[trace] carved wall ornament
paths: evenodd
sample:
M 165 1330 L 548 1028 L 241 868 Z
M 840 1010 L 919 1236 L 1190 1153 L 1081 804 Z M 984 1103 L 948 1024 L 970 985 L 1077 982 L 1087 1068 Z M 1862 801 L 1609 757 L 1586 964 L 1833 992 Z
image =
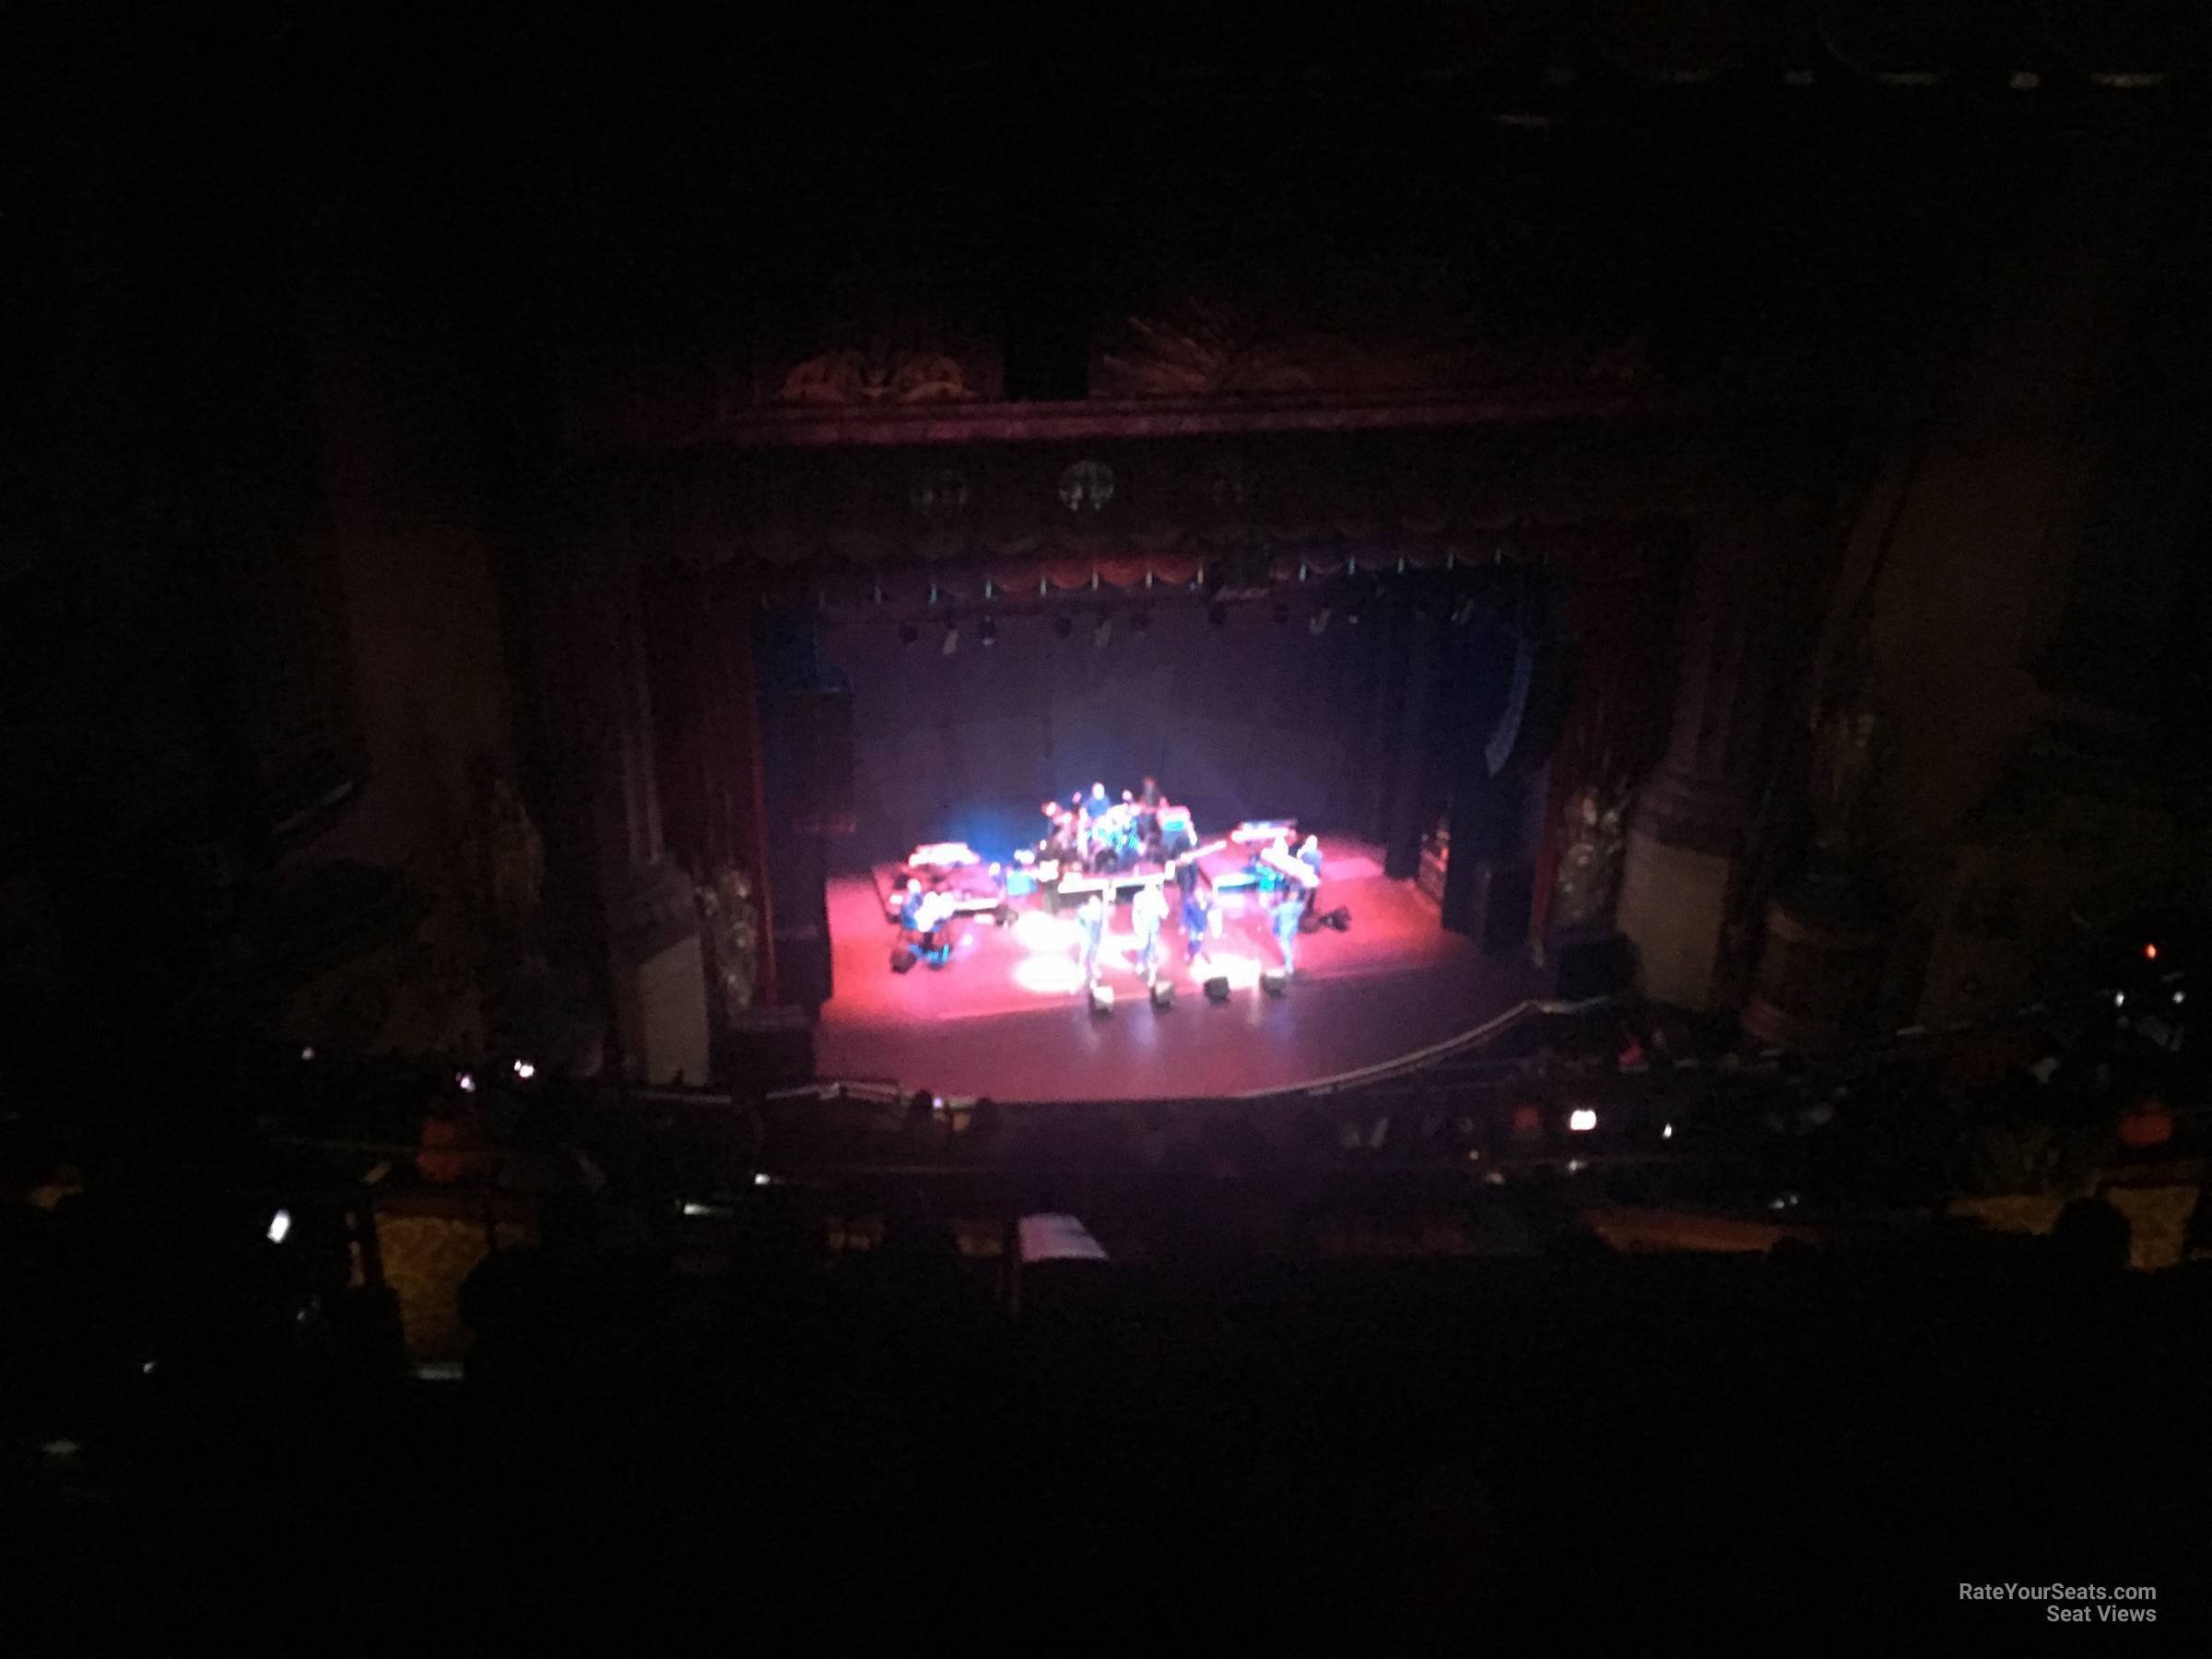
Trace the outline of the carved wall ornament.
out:
M 1883 758 L 1886 733 L 1878 714 L 1864 701 L 1854 700 L 1827 715 L 1816 729 L 1808 800 L 1815 817 L 1818 852 L 1825 862 L 1846 865 L 1854 864 L 1865 853 L 1873 795 Z
M 742 871 L 724 867 L 697 891 L 698 911 L 706 929 L 716 996 L 724 1018 L 732 1018 L 752 1006 L 757 994 L 759 964 L 759 914 L 750 880 Z
M 1553 920 L 1563 928 L 1577 928 L 1605 924 L 1611 920 L 1623 872 L 1630 793 L 1624 782 L 1610 782 L 1577 789 L 1566 804 L 1561 848 L 1554 887 Z
M 1274 330 L 1225 306 L 1189 300 L 1163 318 L 1130 317 L 1118 349 L 1107 351 L 1100 359 L 1099 390 L 1108 395 L 1188 396 L 1286 394 L 1371 388 L 1397 377 L 1366 345 L 1334 333 L 1304 329 Z
M 1111 467 L 1094 459 L 1086 459 L 1073 463 L 1063 471 L 1058 481 L 1058 492 L 1063 504 L 1072 512 L 1099 512 L 1111 502 L 1115 493 L 1115 478 Z
M 466 830 L 466 877 L 475 906 L 491 934 L 511 944 L 529 937 L 538 912 L 544 877 L 543 837 L 529 815 L 509 769 L 489 756 L 477 756 L 471 764 L 474 800 Z
M 1535 335 L 1485 311 L 1469 279 L 1467 259 L 1344 261 L 1320 271 L 1185 268 L 1158 276 L 1159 288 L 1100 338 L 1092 366 L 1092 395 L 1112 398 L 1198 398 L 1335 394 L 1386 396 L 1526 384 L 1617 384 L 1642 378 L 1648 368 L 1638 342 L 1586 324 L 1551 326 Z M 1507 247 L 1505 264 L 1475 255 L 1488 282 L 1502 281 L 1501 271 L 1530 263 Z
M 935 346 L 900 346 L 878 335 L 865 347 L 831 349 L 792 365 L 782 379 L 776 401 L 787 405 L 830 406 L 876 406 L 976 401 L 988 394 L 978 375 L 956 356 Z

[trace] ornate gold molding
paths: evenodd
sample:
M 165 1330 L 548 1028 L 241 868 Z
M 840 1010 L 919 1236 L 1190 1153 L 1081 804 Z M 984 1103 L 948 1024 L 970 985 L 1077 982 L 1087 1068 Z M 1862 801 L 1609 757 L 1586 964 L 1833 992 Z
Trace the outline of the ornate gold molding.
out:
M 864 347 L 837 347 L 797 361 L 782 373 L 773 401 L 780 406 L 885 406 L 983 401 L 994 392 L 981 367 L 935 345 L 900 346 L 878 337 Z

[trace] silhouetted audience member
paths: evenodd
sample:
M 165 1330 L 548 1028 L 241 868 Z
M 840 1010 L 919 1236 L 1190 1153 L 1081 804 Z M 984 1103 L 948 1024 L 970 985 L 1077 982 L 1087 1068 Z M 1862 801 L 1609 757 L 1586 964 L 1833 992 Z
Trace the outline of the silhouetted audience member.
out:
M 2130 1264 L 2131 1230 L 2127 1218 L 2107 1200 L 2087 1196 L 2070 1201 L 2061 1211 L 2050 1237 L 2054 1252 L 2064 1267 L 2086 1277 L 2115 1277 Z
M 539 1206 L 537 1245 L 497 1249 L 465 1277 L 458 1295 L 458 1312 L 477 1339 L 467 1362 L 471 1379 L 501 1394 L 551 1396 L 589 1380 L 601 1355 L 596 1351 L 615 1324 L 614 1284 L 601 1244 L 596 1205 L 585 1193 L 550 1195 Z
M 977 1101 L 969 1116 L 966 1132 L 972 1147 L 979 1150 L 986 1146 L 999 1132 L 1002 1126 L 1002 1112 L 996 1102 L 984 1097 Z
M 1810 1285 L 1820 1270 L 1821 1261 L 1818 1250 L 1804 1238 L 1792 1234 L 1786 1234 L 1775 1241 L 1766 1253 L 1767 1265 L 1775 1281 L 1787 1292 L 1801 1292 Z
M 438 1185 L 475 1184 L 488 1179 L 491 1168 L 482 1115 L 472 1100 L 461 1101 L 442 1093 L 433 1099 L 420 1126 L 416 1167 L 423 1180 Z
M 2186 1224 L 2184 1237 L 2184 1257 L 2191 1259 L 2212 1253 L 2212 1182 L 2201 1188 Z

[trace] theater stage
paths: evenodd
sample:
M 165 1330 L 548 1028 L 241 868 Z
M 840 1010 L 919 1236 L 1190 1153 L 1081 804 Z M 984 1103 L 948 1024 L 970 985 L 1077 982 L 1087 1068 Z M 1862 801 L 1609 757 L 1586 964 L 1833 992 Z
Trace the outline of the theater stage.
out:
M 1128 904 L 1117 907 L 1105 941 L 1106 980 L 1117 995 L 1111 1016 L 1093 1015 L 1083 994 L 1074 919 L 1030 907 L 1007 928 L 982 917 L 961 921 L 950 963 L 895 975 L 888 963 L 895 938 L 877 881 L 863 876 L 832 880 L 829 895 L 835 996 L 822 1007 L 816 1058 L 822 1077 L 897 1081 L 902 1088 L 1006 1100 L 1134 1099 L 1230 1094 L 1288 1087 L 1386 1062 L 1457 1035 L 1535 992 L 1535 972 L 1524 961 L 1486 959 L 1469 941 L 1441 929 L 1434 905 L 1409 883 L 1384 878 L 1376 848 L 1324 841 L 1327 854 L 1323 906 L 1352 912 L 1347 932 L 1323 929 L 1299 937 L 1296 974 L 1281 998 L 1264 994 L 1259 976 L 1280 958 L 1253 893 L 1222 893 L 1223 932 L 1208 953 L 1234 987 L 1228 1005 L 1210 1005 L 1186 968 L 1179 917 L 1169 921 L 1166 942 L 1179 979 L 1173 1009 L 1152 1009 L 1135 967 Z

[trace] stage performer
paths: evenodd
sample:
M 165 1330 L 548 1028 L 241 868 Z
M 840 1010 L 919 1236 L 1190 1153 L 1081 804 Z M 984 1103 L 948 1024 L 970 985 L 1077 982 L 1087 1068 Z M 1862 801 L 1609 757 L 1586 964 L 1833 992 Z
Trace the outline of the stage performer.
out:
M 1194 822 L 1187 807 L 1163 801 L 1152 818 L 1157 832 L 1159 855 L 1171 859 L 1195 849 L 1197 842 Z
M 1287 974 L 1294 972 L 1294 947 L 1305 905 L 1305 895 L 1301 888 L 1292 885 L 1277 901 L 1272 913 L 1272 925 L 1281 952 L 1283 969 Z
M 1054 801 L 1045 803 L 1043 809 L 1049 824 L 1048 834 L 1040 844 L 1039 850 L 1041 857 L 1065 866 L 1072 865 L 1077 856 L 1075 817 L 1072 809 Z
M 1116 870 L 1133 869 L 1141 862 L 1144 855 L 1143 826 L 1140 813 L 1133 801 L 1125 801 L 1118 810 L 1114 842 Z
M 1255 844 L 1248 867 L 1255 877 L 1256 888 L 1264 903 L 1272 903 L 1273 897 L 1284 883 L 1284 878 L 1278 869 L 1263 856 L 1264 848 Z M 1286 843 L 1278 841 L 1275 843 L 1277 848 L 1286 848 Z
M 1088 868 L 1095 874 L 1117 873 L 1133 862 L 1134 842 L 1129 806 L 1125 804 L 1108 808 L 1095 817 L 1093 824 L 1093 846 Z
M 1204 953 L 1209 931 L 1218 931 L 1218 918 L 1214 904 L 1210 882 L 1206 879 L 1194 862 L 1186 861 L 1178 865 L 1177 879 L 1182 890 L 1182 916 L 1186 946 L 1186 961 L 1194 966 Z
M 1320 903 L 1320 880 L 1323 865 L 1323 855 L 1317 835 L 1309 834 L 1298 851 L 1297 859 L 1310 869 L 1314 878 L 1313 884 L 1307 888 L 1304 904 L 1307 912 L 1317 918 L 1322 912 Z
M 921 926 L 921 956 L 932 969 L 941 969 L 948 963 L 952 950 L 952 923 L 957 912 L 957 900 L 949 891 L 927 894 L 919 908 L 918 917 Z
M 1102 945 L 1109 907 L 1103 891 L 1094 891 L 1088 895 L 1077 914 L 1081 943 L 1081 960 L 1086 989 L 1096 984 L 1100 979 Z
M 1148 775 L 1142 779 L 1138 798 L 1146 810 L 1155 811 L 1164 805 L 1165 801 L 1156 779 Z
M 1078 790 L 1071 794 L 1067 819 L 1070 841 L 1078 864 L 1088 865 L 1092 849 L 1092 818 L 1088 807 L 1087 797 Z
M 923 885 L 918 878 L 909 877 L 900 911 L 900 924 L 904 933 L 919 935 L 920 912 L 924 896 Z
M 1148 881 L 1136 891 L 1132 902 L 1132 919 L 1136 942 L 1139 971 L 1148 985 L 1157 980 L 1161 930 L 1170 912 L 1164 890 L 1164 880 Z

